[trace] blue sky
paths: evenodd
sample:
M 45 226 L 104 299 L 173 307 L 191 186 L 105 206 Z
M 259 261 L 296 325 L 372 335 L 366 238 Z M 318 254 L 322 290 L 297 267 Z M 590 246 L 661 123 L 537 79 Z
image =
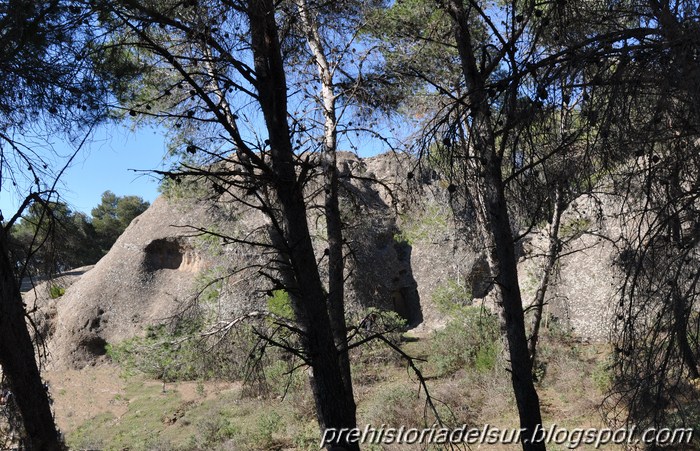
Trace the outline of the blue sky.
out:
M 63 175 L 57 187 L 62 199 L 74 210 L 90 214 L 91 209 L 99 204 L 102 192 L 109 190 L 118 195 L 137 195 L 152 203 L 157 196 L 157 179 L 147 174 L 134 172 L 133 169 L 148 170 L 163 168 L 167 151 L 163 131 L 147 127 L 132 132 L 128 127 L 111 124 L 99 128 L 76 156 L 72 164 Z M 3 190 L 0 196 L 0 208 L 6 218 L 13 215 L 22 199 L 20 194 Z M 73 146 L 59 138 L 54 138 L 52 143 L 56 154 L 66 156 L 73 152 Z
M 136 195 L 152 203 L 158 195 L 158 177 L 147 172 L 154 169 L 166 169 L 170 167 L 167 152 L 166 140 L 164 136 L 165 130 L 151 127 L 142 127 L 135 130 L 130 129 L 128 123 L 122 124 L 108 123 L 97 129 L 78 153 L 70 166 L 61 177 L 56 190 L 60 196 L 60 200 L 67 203 L 72 210 L 84 212 L 89 215 L 92 209 L 99 204 L 102 193 L 109 190 L 120 196 L 129 195 Z M 19 192 L 8 189 L 9 182 L 5 181 L 0 197 L 0 209 L 6 219 L 13 215 L 29 189 L 19 186 Z M 57 136 L 50 141 L 54 150 L 45 152 L 54 155 L 46 158 L 57 171 L 74 151 L 75 147 Z M 382 142 L 364 133 L 352 139 L 362 157 L 366 157 L 388 150 Z M 388 136 L 387 123 L 376 124 L 376 130 Z M 341 150 L 350 150 L 348 140 L 341 137 Z
M 118 195 L 137 195 L 152 203 L 157 196 L 158 181 L 154 176 L 133 170 L 142 170 L 163 169 L 167 152 L 162 130 L 144 128 L 134 132 L 125 127 L 112 126 L 98 130 L 91 142 L 78 156 L 63 178 L 63 186 L 62 195 L 73 209 L 87 213 L 100 202 L 101 194 L 108 189 Z

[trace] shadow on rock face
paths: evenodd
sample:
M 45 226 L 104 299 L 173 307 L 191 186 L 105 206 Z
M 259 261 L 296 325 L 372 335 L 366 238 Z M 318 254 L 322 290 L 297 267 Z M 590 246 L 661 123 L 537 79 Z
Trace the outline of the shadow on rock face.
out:
M 423 322 L 423 314 L 419 294 L 417 288 L 417 284 L 413 276 L 411 264 L 411 258 L 412 246 L 406 242 L 395 242 L 394 247 L 398 261 L 398 273 L 393 280 L 397 280 L 397 287 L 392 293 L 393 310 L 403 318 L 404 318 L 410 328 L 416 327 Z
M 101 337 L 97 335 L 92 335 L 85 337 L 80 341 L 79 346 L 87 355 L 86 360 L 90 361 L 92 357 L 98 357 L 106 354 L 106 349 L 107 341 Z

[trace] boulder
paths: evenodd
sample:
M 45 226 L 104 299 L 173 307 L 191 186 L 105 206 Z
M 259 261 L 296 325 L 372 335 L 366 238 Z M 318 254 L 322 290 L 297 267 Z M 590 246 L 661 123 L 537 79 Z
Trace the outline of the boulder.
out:
M 211 264 L 194 247 L 191 229 L 185 226 L 206 224 L 209 216 L 205 208 L 195 206 L 187 212 L 178 208 L 161 196 L 141 215 L 133 220 L 108 253 L 95 266 L 67 288 L 65 294 L 53 302 L 55 320 L 48 339 L 51 363 L 73 367 L 80 367 L 97 360 L 106 353 L 105 346 L 142 333 L 147 325 L 163 321 L 177 312 L 183 301 L 192 295 L 193 285 L 198 273 Z

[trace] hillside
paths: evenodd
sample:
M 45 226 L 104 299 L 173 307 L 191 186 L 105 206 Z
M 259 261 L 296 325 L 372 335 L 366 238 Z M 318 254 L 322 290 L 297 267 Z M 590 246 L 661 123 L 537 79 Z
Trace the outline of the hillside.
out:
M 58 422 L 71 445 L 78 448 L 133 449 L 274 449 L 310 447 L 318 434 L 303 373 L 287 373 L 294 364 L 277 351 L 263 359 L 251 380 L 250 355 L 256 344 L 246 327 L 225 339 L 188 343 L 180 334 L 183 326 L 204 334 L 250 313 L 279 307 L 270 301 L 278 296 L 259 269 L 269 267 L 269 256 L 252 246 L 232 242 L 223 237 L 265 237 L 267 224 L 261 212 L 239 206 L 222 196 L 213 200 L 202 186 L 182 185 L 156 200 L 147 211 L 133 221 L 106 256 L 91 268 L 41 284 L 24 296 L 38 307 L 34 318 L 48 345 L 47 366 Z M 350 326 L 358 325 L 371 308 L 394 312 L 407 323 L 406 333 L 394 336 L 397 344 L 417 361 L 436 399 L 444 400 L 451 424 L 492 424 L 515 428 L 517 421 L 500 343 L 492 314 L 488 267 L 472 226 L 457 220 L 459 200 L 451 198 L 445 182 L 429 169 L 417 167 L 412 159 L 387 154 L 365 159 L 342 153 L 342 207 L 350 256 L 348 263 L 347 303 Z M 606 343 L 612 323 L 611 300 L 617 289 L 611 244 L 598 235 L 616 233 L 613 199 L 582 197 L 562 217 L 562 238 L 567 242 L 546 300 L 544 330 L 537 372 L 546 421 L 573 426 L 603 426 L 598 410 L 610 379 L 606 365 L 609 347 Z M 389 349 L 374 344 L 353 353 L 353 370 L 361 421 L 418 425 L 424 397 L 415 378 Z M 535 229 L 521 241 L 518 271 L 526 304 L 533 299 L 542 268 L 546 234 Z M 322 263 L 325 243 L 322 220 L 311 216 L 317 257 Z M 63 295 L 51 297 L 52 287 L 65 289 Z M 168 343 L 180 343 L 170 350 L 161 347 Z M 418 177 L 406 178 L 407 173 L 417 171 Z
M 226 244 L 216 236 L 200 234 L 202 228 L 222 235 L 264 233 L 264 220 L 260 212 L 203 201 L 194 193 L 160 197 L 146 212 L 134 220 L 107 255 L 82 276 L 59 279 L 37 286 L 38 321 L 48 343 L 50 365 L 54 368 L 80 368 L 103 360 L 107 346 L 144 333 L 149 326 L 167 323 L 194 304 L 210 282 L 217 280 L 216 305 L 218 319 L 227 321 L 250 311 L 265 309 L 271 286 L 252 266 L 266 264 L 258 249 L 239 244 Z M 407 184 L 405 174 L 415 169 L 413 161 L 387 154 L 363 160 L 346 153 L 341 164 L 346 178 L 343 201 L 349 227 L 348 246 L 353 252 L 349 260 L 348 309 L 354 315 L 371 306 L 397 312 L 417 334 L 425 334 L 445 324 L 445 317 L 436 304 L 436 298 L 455 297 L 454 301 L 490 307 L 488 269 L 472 230 L 457 226 L 446 202 L 445 184 L 429 171 Z M 605 261 L 611 261 L 612 248 L 588 232 L 609 226 L 593 222 L 595 205 L 588 205 L 588 217 L 583 206 L 567 213 L 563 221 L 576 237 L 569 245 L 547 304 L 546 317 L 581 340 L 606 341 L 611 314 L 609 303 L 616 284 Z M 519 268 L 525 302 L 533 296 L 540 273 L 540 252 L 544 236 L 533 232 L 524 243 Z M 308 218 L 316 226 L 316 251 L 321 260 L 325 241 L 318 218 Z M 47 288 L 57 285 L 65 288 L 65 295 L 51 300 Z M 363 179 L 351 179 L 349 175 L 362 175 Z M 573 230 L 584 223 L 586 230 Z M 382 183 L 367 182 L 375 178 Z

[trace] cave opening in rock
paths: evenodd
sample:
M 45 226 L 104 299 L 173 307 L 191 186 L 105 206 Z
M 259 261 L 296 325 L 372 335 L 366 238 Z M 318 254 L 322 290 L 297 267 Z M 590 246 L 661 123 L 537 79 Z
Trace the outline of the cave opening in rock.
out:
M 183 261 L 184 252 L 180 243 L 175 240 L 161 239 L 156 239 L 147 245 L 145 249 L 145 267 L 150 271 L 154 271 L 162 269 L 179 269 Z
M 86 351 L 88 353 L 93 356 L 99 356 L 106 355 L 107 351 L 107 341 L 103 338 L 99 336 L 90 336 L 82 341 L 82 346 Z

